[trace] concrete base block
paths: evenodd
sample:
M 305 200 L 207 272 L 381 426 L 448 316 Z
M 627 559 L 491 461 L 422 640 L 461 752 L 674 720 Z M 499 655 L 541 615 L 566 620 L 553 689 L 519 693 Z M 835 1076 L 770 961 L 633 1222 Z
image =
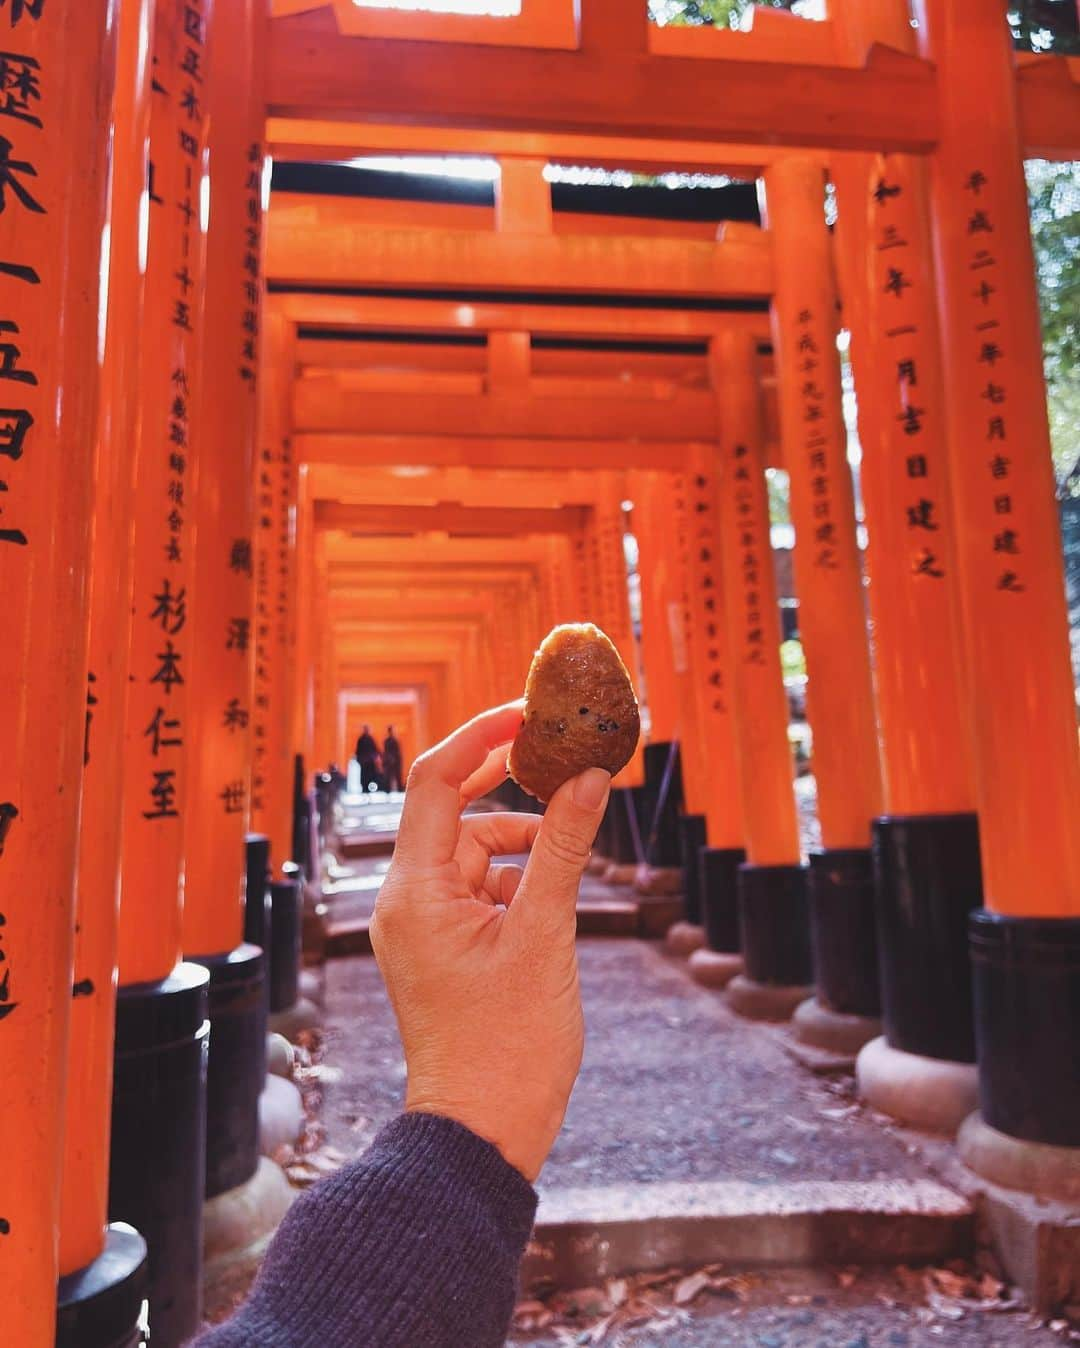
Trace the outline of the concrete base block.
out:
M 733 1011 L 749 1019 L 778 1022 L 788 1020 L 796 1009 L 814 990 L 810 987 L 805 986 L 759 983 L 740 973 L 728 985 L 726 992 L 727 1003 Z
M 977 1070 L 975 1065 L 917 1055 L 891 1047 L 882 1036 L 867 1043 L 859 1054 L 856 1065 L 858 1095 L 873 1107 L 901 1122 L 920 1129 L 952 1136 L 977 1105 Z
M 792 1033 L 803 1042 L 830 1052 L 854 1057 L 865 1044 L 881 1035 L 881 1021 L 875 1018 L 837 1012 L 823 1005 L 816 997 L 811 997 L 797 1007 L 792 1018 Z
M 272 1156 L 281 1146 L 293 1146 L 301 1135 L 306 1120 L 301 1094 L 293 1083 L 277 1076 L 269 1075 L 259 1101 L 260 1149 L 265 1156 Z
M 821 1264 L 926 1263 L 969 1253 L 973 1242 L 973 1212 L 965 1198 L 930 1180 L 881 1180 L 877 1181 L 790 1181 L 765 1185 L 739 1181 L 636 1183 L 602 1188 L 542 1191 L 535 1229 L 522 1266 L 523 1288 L 547 1279 L 564 1288 L 600 1283 L 606 1278 L 655 1269 L 696 1268 L 715 1262 L 741 1267 Z
M 612 886 L 632 886 L 634 881 L 637 868 L 636 864 L 617 864 L 613 862 L 607 868 L 601 878 L 603 883 Z
M 295 1057 L 292 1044 L 283 1035 L 272 1033 L 267 1036 L 267 1069 L 269 1073 L 287 1080 L 291 1080 Z
M 227 1261 L 232 1266 L 237 1259 L 257 1261 L 291 1204 L 296 1194 L 280 1167 L 264 1155 L 254 1175 L 246 1183 L 206 1201 L 203 1213 L 204 1256 L 207 1274 Z
M 295 1042 L 301 1032 L 317 1028 L 322 1022 L 322 1014 L 318 1007 L 302 995 L 293 1006 L 279 1012 L 272 1012 L 268 1019 L 268 1028 L 270 1032 L 279 1034 L 291 1042 Z
M 681 894 L 683 886 L 683 876 L 680 868 L 657 868 L 642 864 L 636 868 L 633 884 L 635 891 L 641 895 L 652 896 L 664 896 Z
M 668 929 L 665 939 L 665 950 L 670 954 L 683 958 L 688 958 L 690 954 L 704 946 L 706 940 L 704 928 L 699 925 L 683 921 L 676 922 Z
M 741 974 L 744 968 L 744 962 L 741 954 L 715 951 L 705 945 L 691 952 L 688 965 L 692 978 L 701 985 L 712 988 L 725 988 L 733 978 Z
M 1036 1197 L 1080 1205 L 1080 1148 L 1054 1146 L 1011 1137 L 989 1126 L 978 1113 L 972 1113 L 962 1124 L 957 1139 L 957 1150 L 962 1161 L 978 1175 L 994 1184 L 1010 1190 L 1018 1190 Z

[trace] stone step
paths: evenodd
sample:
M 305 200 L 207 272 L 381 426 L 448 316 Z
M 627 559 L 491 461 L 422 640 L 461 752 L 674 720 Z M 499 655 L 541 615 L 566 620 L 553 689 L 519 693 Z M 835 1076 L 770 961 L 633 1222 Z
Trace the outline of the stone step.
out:
M 591 1285 L 613 1276 L 672 1268 L 698 1268 L 715 1262 L 734 1267 L 925 1263 L 971 1253 L 974 1240 L 974 1210 L 966 1198 L 928 1178 L 865 1181 L 823 1180 L 758 1183 L 740 1181 L 660 1182 L 542 1191 L 535 1230 L 522 1267 L 522 1286 L 528 1290 L 546 1282 L 565 1289 Z

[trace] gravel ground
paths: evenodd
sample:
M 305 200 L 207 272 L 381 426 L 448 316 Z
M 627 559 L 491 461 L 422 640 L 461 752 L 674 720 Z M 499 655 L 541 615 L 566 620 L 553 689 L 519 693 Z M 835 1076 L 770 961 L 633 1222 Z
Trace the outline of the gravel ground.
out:
M 846 1083 L 825 1083 L 797 1067 L 763 1030 L 729 1013 L 717 995 L 693 984 L 682 966 L 668 960 L 653 944 L 624 939 L 584 938 L 579 943 L 587 1032 L 585 1063 L 562 1132 L 542 1177 L 541 1187 L 579 1187 L 637 1180 L 740 1179 L 744 1180 L 908 1178 L 928 1174 L 900 1137 L 888 1135 L 848 1101 Z M 369 957 L 331 961 L 327 973 L 327 1065 L 339 1069 L 341 1078 L 327 1087 L 324 1117 L 330 1143 L 348 1153 L 367 1145 L 377 1128 L 400 1109 L 405 1074 L 397 1033 L 378 971 Z

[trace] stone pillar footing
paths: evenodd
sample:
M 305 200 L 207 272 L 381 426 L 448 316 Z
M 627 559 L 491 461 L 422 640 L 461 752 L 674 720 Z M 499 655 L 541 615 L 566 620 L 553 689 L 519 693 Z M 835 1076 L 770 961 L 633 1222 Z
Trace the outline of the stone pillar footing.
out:
M 881 1034 L 881 1021 L 877 1018 L 836 1011 L 824 1005 L 818 997 L 811 997 L 797 1007 L 792 1020 L 792 1033 L 802 1042 L 833 1053 L 855 1056 L 864 1045 Z
M 94 1262 L 59 1279 L 55 1348 L 135 1348 L 145 1342 L 142 1331 L 142 1310 L 148 1284 L 147 1246 L 142 1237 L 127 1223 L 114 1223 L 106 1229 L 104 1250 Z
M 715 951 L 705 945 L 690 954 L 688 967 L 693 979 L 703 986 L 713 988 L 724 988 L 738 975 L 743 974 L 744 964 L 741 954 L 729 952 Z
M 1010 1136 L 992 1127 L 977 1112 L 969 1115 L 961 1125 L 956 1144 L 960 1160 L 980 1177 L 1004 1188 L 1020 1191 L 1053 1201 L 1080 1204 L 1080 1147 L 1064 1147 L 1029 1141 Z
M 291 1042 L 295 1042 L 301 1032 L 316 1028 L 321 1024 L 322 1016 L 317 1005 L 301 996 L 293 1005 L 283 1010 L 270 1013 L 267 1029 L 272 1033 L 280 1034 Z
M 976 1064 L 921 1056 L 890 1046 L 883 1036 L 866 1043 L 855 1064 L 858 1095 L 874 1108 L 909 1126 L 952 1136 L 977 1105 L 978 1082 Z
M 302 1096 L 297 1086 L 292 1081 L 271 1074 L 259 1099 L 259 1142 L 262 1155 L 272 1157 L 281 1146 L 294 1147 L 299 1140 L 305 1126 L 305 1114 Z
M 771 984 L 758 982 L 744 974 L 738 974 L 728 983 L 726 995 L 727 1003 L 733 1011 L 749 1019 L 768 1021 L 784 1021 L 789 1019 L 797 1007 L 813 993 L 812 986 L 800 985 Z
M 705 945 L 705 932 L 703 927 L 684 921 L 678 921 L 669 928 L 665 940 L 665 948 L 668 953 L 685 958 Z
M 263 1155 L 253 1176 L 240 1186 L 206 1201 L 203 1217 L 204 1267 L 209 1278 L 225 1259 L 232 1265 L 237 1259 L 257 1263 L 263 1252 L 268 1239 L 276 1230 L 296 1195 L 280 1166 Z

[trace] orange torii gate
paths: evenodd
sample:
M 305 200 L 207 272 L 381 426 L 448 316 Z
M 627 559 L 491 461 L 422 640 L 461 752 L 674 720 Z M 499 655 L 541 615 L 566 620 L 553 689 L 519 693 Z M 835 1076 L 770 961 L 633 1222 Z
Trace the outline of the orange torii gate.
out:
M 1037 424 L 1025 443 L 1039 446 L 1041 468 L 1028 470 L 1023 487 L 1040 481 L 1038 547 L 1055 545 L 1040 389 L 1028 243 L 1018 222 L 1024 199 L 1019 172 L 1020 147 L 1051 156 L 1074 151 L 1079 95 L 1068 64 L 1013 59 L 1003 23 L 990 24 L 973 0 L 927 0 L 920 7 L 919 53 L 913 52 L 899 2 L 837 9 L 826 24 L 809 27 L 789 17 L 757 15 L 751 34 L 685 33 L 654 29 L 609 0 L 583 4 L 579 26 L 555 8 L 502 23 L 383 15 L 374 21 L 342 3 L 275 21 L 270 98 L 278 137 L 292 134 L 288 119 L 333 117 L 380 123 L 344 137 L 354 145 L 433 147 L 499 146 L 494 136 L 526 135 L 528 153 L 544 157 L 550 137 L 582 136 L 597 157 L 634 137 L 691 164 L 699 142 L 781 143 L 789 155 L 761 152 L 773 212 L 790 232 L 801 201 L 807 211 L 820 160 L 790 157 L 790 151 L 810 147 L 929 157 L 947 362 L 960 370 L 961 327 L 975 312 L 958 279 L 973 265 L 1002 269 L 1000 245 L 964 244 L 973 222 L 985 219 L 987 233 L 1002 230 L 983 204 L 959 193 L 992 196 L 999 218 L 1011 209 L 1008 244 L 1029 322 L 994 362 L 1010 361 L 1010 377 L 1028 382 L 1022 402 Z M 1007 649 L 1018 695 L 1047 640 L 1061 718 L 1041 716 L 1024 749 L 981 687 L 996 751 L 982 756 L 976 782 L 979 801 L 995 803 L 998 782 L 1028 782 L 1025 812 L 1044 797 L 1028 774 L 1034 761 L 1049 767 L 1056 808 L 1032 818 L 1026 836 L 1054 839 L 1038 851 L 997 815 L 988 863 L 1005 914 L 1032 912 L 1016 889 L 1050 867 L 1041 914 L 1059 923 L 1075 910 L 1077 883 L 1068 827 L 1058 809 L 1076 814 L 1078 785 L 1072 698 L 1068 694 L 1057 557 L 1040 558 L 1038 586 L 1014 564 L 997 569 L 993 587 L 980 591 L 973 568 L 987 529 L 966 502 L 957 507 L 967 650 L 990 660 L 985 634 L 995 633 L 994 661 Z M 860 729 L 845 737 L 860 766 L 860 789 L 830 800 L 825 773 L 827 840 L 835 852 L 864 853 L 870 817 L 878 807 L 865 636 L 858 636 L 854 533 L 843 445 L 834 362 L 824 384 L 793 364 L 781 377 L 787 387 L 786 440 L 802 444 L 792 403 L 817 413 L 828 427 L 823 445 L 803 446 L 823 463 L 792 467 L 802 549 L 816 536 L 832 556 L 814 570 L 821 594 L 804 596 L 813 668 L 826 669 L 839 631 L 858 668 L 858 695 L 847 709 L 838 704 L 828 755 L 839 753 L 844 718 L 856 708 Z M 835 336 L 827 284 L 816 282 L 814 306 L 787 243 L 774 244 L 794 270 L 777 290 L 777 321 L 788 349 L 811 357 Z M 980 50 L 1001 94 L 1001 115 L 979 124 L 963 119 L 961 91 L 976 69 L 960 51 Z M 1016 515 L 1017 527 L 994 521 L 990 556 L 1007 534 L 1016 548 L 1032 531 L 1034 500 L 998 485 L 987 496 L 992 512 Z M 945 401 L 953 446 L 975 443 L 956 397 Z M 984 166 L 960 167 L 979 145 L 988 162 L 1008 164 L 1008 197 Z M 924 495 L 909 509 L 931 529 L 943 499 Z M 1018 938 L 1003 918 L 978 929 L 984 944 Z M 875 584 L 902 574 L 903 558 L 878 554 Z M 1029 612 L 1041 639 L 1009 640 L 1005 634 Z M 993 338 L 977 345 L 966 387 L 978 408 L 974 376 Z M 886 747 L 886 771 L 898 772 L 894 713 Z M 1011 444 L 1008 417 L 994 413 L 988 433 Z M 302 75 L 292 68 L 288 51 L 301 39 L 309 58 Z M 938 568 L 932 548 L 915 555 L 926 576 Z M 522 44 L 500 50 L 497 67 L 488 60 L 487 41 Z M 335 136 L 324 126 L 296 130 L 297 139 Z M 709 82 L 720 61 L 725 75 L 723 101 Z M 994 460 L 1003 478 L 1016 463 L 1002 450 Z M 829 595 L 842 581 L 846 596 L 831 616 Z M 908 397 L 900 415 L 917 421 L 920 402 Z M 498 277 L 499 243 L 492 241 L 490 276 Z M 989 386 L 1012 394 L 989 370 Z M 996 1048 L 1007 1058 L 1014 1050 L 998 1038 Z M 328 417 L 350 415 L 344 401 Z M 1001 618 L 983 624 L 985 606 Z M 846 883 L 860 885 L 857 866 Z M 990 1112 L 1010 1120 L 1000 1103 Z M 417 47 L 408 38 L 436 39 Z
M 905 0 L 833 0 L 824 24 L 759 11 L 751 33 L 661 31 L 624 0 L 526 0 L 513 20 L 372 11 L 345 0 L 275 0 L 265 89 L 256 63 L 263 11 L 239 3 L 212 17 L 235 87 L 214 78 L 209 0 L 120 6 L 55 1 L 7 6 L 11 50 L 35 96 L 10 94 L 3 112 L 24 175 L 9 182 L 0 228 L 10 306 L 1 379 L 13 393 L 0 444 L 4 489 L 0 551 L 15 640 L 5 650 L 3 724 L 11 785 L 0 789 L 4 935 L 0 1041 L 9 1056 L 36 1066 L 16 1082 L 4 1119 L 16 1185 L 0 1206 L 6 1329 L 29 1348 L 53 1341 L 67 1036 L 88 1029 L 67 994 L 101 978 L 100 1010 L 117 975 L 106 911 L 118 854 L 107 845 L 124 810 L 120 977 L 169 984 L 185 1005 L 185 1037 L 201 1053 L 205 978 L 177 973 L 188 844 L 219 837 L 207 793 L 182 787 L 206 772 L 175 739 L 176 721 L 210 722 L 199 691 L 147 673 L 149 657 L 190 669 L 215 610 L 199 606 L 198 580 L 221 563 L 199 549 L 244 513 L 201 502 L 209 523 L 200 544 L 161 470 L 159 427 L 195 437 L 207 411 L 166 386 L 197 369 L 207 294 L 200 254 L 215 247 L 213 197 L 251 191 L 204 161 L 201 142 L 243 85 L 272 115 L 273 144 L 298 151 L 495 153 L 506 172 L 488 238 L 452 211 L 425 233 L 383 219 L 365 256 L 365 211 L 332 208 L 270 243 L 278 282 L 460 287 L 454 248 L 507 300 L 471 414 L 447 385 L 422 412 L 393 392 L 308 360 L 285 306 L 365 302 L 367 297 L 279 295 L 267 319 L 256 493 L 253 729 L 273 732 L 251 799 L 287 856 L 291 755 L 311 714 L 296 658 L 317 646 L 319 670 L 330 671 L 331 624 L 295 609 L 297 596 L 327 592 L 328 556 L 293 553 L 303 464 L 366 461 L 528 465 L 543 426 L 552 466 L 672 472 L 696 507 L 735 460 L 726 432 L 667 436 L 659 398 L 596 395 L 609 370 L 534 363 L 525 388 L 520 324 L 502 321 L 522 280 L 651 299 L 730 292 L 776 303 L 781 404 L 801 550 L 833 522 L 843 536 L 843 582 L 802 585 L 812 678 L 830 665 L 830 633 L 846 632 L 860 727 L 850 745 L 860 789 L 839 795 L 827 786 L 841 718 L 814 708 L 831 853 L 863 853 L 874 800 L 872 737 L 879 737 L 885 793 L 876 899 L 897 956 L 885 979 L 885 1045 L 862 1059 L 862 1089 L 901 1113 L 918 1092 L 896 1084 L 954 1079 L 950 1124 L 971 1101 L 970 1047 L 934 1030 L 955 1021 L 965 938 L 978 813 L 983 906 L 970 919 L 980 1110 L 963 1128 L 961 1154 L 984 1175 L 1023 1187 L 1035 1145 L 1045 1183 L 1062 1188 L 1080 1150 L 1075 971 L 1080 888 L 1080 783 L 1021 158 L 1076 156 L 1080 106 L 1075 61 L 1013 54 L 1001 14 L 983 0 L 919 0 L 914 49 Z M 591 240 L 550 214 L 537 169 L 545 159 L 764 175 L 774 230 L 709 244 L 692 231 L 590 221 Z M 821 276 L 827 252 L 812 201 L 828 168 L 840 192 L 839 276 L 861 390 L 876 688 L 870 702 L 864 639 L 852 619 L 856 555 L 834 391 L 789 362 L 791 338 L 824 349 L 835 336 L 831 284 L 802 305 L 809 278 L 792 268 L 792 217 L 803 214 Z M 96 1157 L 85 1193 L 65 1196 L 63 1271 L 99 1247 L 104 1091 L 84 1082 L 87 1144 Z M 572 547 L 545 535 L 534 542 L 542 611 L 570 610 L 581 594 Z M 127 718 L 126 797 L 78 811 L 103 780 L 85 736 Z M 127 570 L 99 534 L 123 516 L 124 487 L 107 454 L 145 443 L 125 525 L 135 530 L 133 644 Z M 153 590 L 156 486 L 172 491 L 165 532 L 193 551 L 167 560 L 169 587 Z M 197 1236 L 203 1169 L 191 1150 L 173 1169 L 189 1198 L 163 1215 Z M 211 481 L 230 481 L 220 445 L 245 442 L 241 423 L 184 458 L 190 499 L 200 451 Z M 153 1261 L 177 1271 L 184 1308 L 197 1308 L 197 1255 L 180 1262 L 150 1231 Z M 935 831 L 966 815 L 962 874 L 945 874 Z M 200 928 L 226 934 L 236 907 L 234 869 L 218 908 L 201 890 Z M 449 641 L 429 667 L 458 711 L 468 698 Z M 260 327 L 258 243 L 234 254 L 254 297 L 242 321 Z M 810 446 L 793 423 L 791 400 L 830 423 L 828 446 Z M 923 760 L 932 725 L 944 726 L 951 761 L 946 785 Z M 900 608 L 940 633 L 938 648 L 906 646 Z M 167 1348 L 184 1336 L 152 1290 L 153 1337 Z M 670 399 L 687 426 L 706 416 L 696 381 Z M 62 445 L 95 443 L 96 401 L 110 407 L 98 457 L 60 454 Z M 127 387 L 141 430 L 111 400 L 132 358 L 143 373 Z M 119 156 L 112 201 L 127 222 L 104 233 L 109 153 Z M 808 454 L 825 452 L 829 519 L 822 515 Z M 132 104 L 111 99 L 116 32 Z M 919 844 L 918 864 L 899 886 L 888 859 Z M 180 106 L 174 76 L 199 72 L 201 95 Z M 722 580 L 699 555 L 693 598 Z M 107 678 L 86 659 L 114 631 Z M 82 1312 L 62 1288 L 61 1342 Z M 153 846 L 135 802 L 161 807 Z M 173 701 L 145 705 L 146 684 L 165 680 Z M 197 1071 L 184 1089 L 183 1117 L 198 1115 Z M 472 300 L 393 299 L 459 308 L 466 329 Z M 128 711 L 100 700 L 129 680 Z M 918 326 L 918 347 L 899 348 L 896 328 Z M 156 103 L 148 171 L 144 112 Z M 910 249 L 881 273 L 878 252 Z M 315 429 L 292 425 L 293 397 Z M 106 236 L 112 294 L 100 283 Z M 937 1027 L 914 1024 L 920 999 Z M 580 407 L 588 387 L 607 413 Z M 713 535 L 726 543 L 721 495 Z M 933 968 L 925 988 L 902 974 Z M 901 676 L 920 669 L 928 695 Z M 73 947 L 76 873 L 81 931 Z M 157 767 L 147 779 L 146 726 Z M 979 734 L 955 733 L 967 711 Z

